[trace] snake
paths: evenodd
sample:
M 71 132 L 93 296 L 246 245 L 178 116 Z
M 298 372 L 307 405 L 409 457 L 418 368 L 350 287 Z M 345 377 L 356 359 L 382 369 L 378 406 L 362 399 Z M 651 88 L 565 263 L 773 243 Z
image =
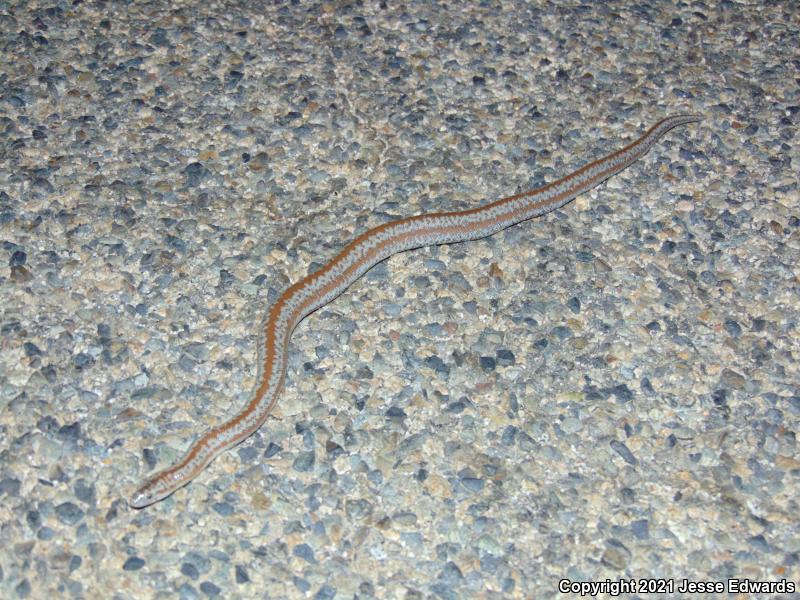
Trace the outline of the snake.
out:
M 148 477 L 135 490 L 128 500 L 129 507 L 140 509 L 165 499 L 197 477 L 217 456 L 242 442 L 260 428 L 276 404 L 284 384 L 290 339 L 295 328 L 307 316 L 332 301 L 375 265 L 398 253 L 431 245 L 449 244 L 485 238 L 511 226 L 556 210 L 626 168 L 645 155 L 662 136 L 675 127 L 702 120 L 699 114 L 675 114 L 660 120 L 634 141 L 577 169 L 561 178 L 537 188 L 466 210 L 421 214 L 383 223 L 364 232 L 350 242 L 328 263 L 287 288 L 267 312 L 258 332 L 258 352 L 257 375 L 246 404 L 231 418 L 209 429 L 194 441 L 180 460 Z

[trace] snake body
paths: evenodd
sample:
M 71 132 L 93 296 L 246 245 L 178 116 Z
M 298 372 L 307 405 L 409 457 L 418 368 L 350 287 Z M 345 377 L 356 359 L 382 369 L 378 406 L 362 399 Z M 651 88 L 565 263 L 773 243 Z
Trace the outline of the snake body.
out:
M 262 425 L 276 403 L 284 382 L 290 338 L 294 329 L 306 316 L 335 299 L 372 267 L 395 254 L 419 247 L 480 239 L 494 234 L 510 226 L 555 210 L 624 169 L 647 153 L 659 138 L 674 127 L 701 120 L 697 115 L 679 114 L 664 118 L 627 146 L 594 161 L 555 181 L 534 190 L 514 195 L 473 209 L 413 216 L 379 225 L 358 236 L 325 266 L 287 288 L 268 312 L 259 333 L 258 349 L 259 357 L 257 377 L 249 401 L 232 418 L 210 429 L 197 439 L 178 462 L 146 479 L 136 490 L 128 502 L 131 507 L 141 508 L 162 500 L 190 482 L 218 455 L 243 441 Z

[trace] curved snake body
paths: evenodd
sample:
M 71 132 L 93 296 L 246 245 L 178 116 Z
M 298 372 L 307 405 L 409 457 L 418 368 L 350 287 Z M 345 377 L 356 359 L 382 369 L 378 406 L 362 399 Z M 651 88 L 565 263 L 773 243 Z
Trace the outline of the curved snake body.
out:
M 473 209 L 414 216 L 380 225 L 358 236 L 324 267 L 289 287 L 269 310 L 261 328 L 258 344 L 258 372 L 250 399 L 233 417 L 201 435 L 177 463 L 153 475 L 140 485 L 128 502 L 132 508 L 142 508 L 165 498 L 194 479 L 215 457 L 243 441 L 262 425 L 277 401 L 283 385 L 287 363 L 288 346 L 292 332 L 302 319 L 338 296 L 376 264 L 397 253 L 424 246 L 473 240 L 489 236 L 510 226 L 555 210 L 624 169 L 643 156 L 659 138 L 674 127 L 700 120 L 696 115 L 679 114 L 662 119 L 635 141 L 620 149 L 588 164 L 558 180 L 531 191 L 514 195 Z

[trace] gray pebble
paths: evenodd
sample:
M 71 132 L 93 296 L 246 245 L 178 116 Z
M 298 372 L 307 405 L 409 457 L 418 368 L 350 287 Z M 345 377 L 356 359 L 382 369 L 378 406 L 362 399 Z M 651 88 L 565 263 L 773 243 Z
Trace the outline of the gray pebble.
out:
M 74 504 L 70 502 L 65 502 L 55 506 L 55 511 L 59 521 L 67 525 L 74 525 L 81 521 L 85 515 L 84 511 Z
M 145 565 L 145 561 L 138 557 L 133 556 L 128 558 L 125 562 L 122 568 L 126 571 L 137 571 L 141 569 Z
M 638 461 L 625 444 L 617 440 L 612 440 L 610 443 L 611 448 L 616 452 L 630 465 L 635 466 L 638 464 Z

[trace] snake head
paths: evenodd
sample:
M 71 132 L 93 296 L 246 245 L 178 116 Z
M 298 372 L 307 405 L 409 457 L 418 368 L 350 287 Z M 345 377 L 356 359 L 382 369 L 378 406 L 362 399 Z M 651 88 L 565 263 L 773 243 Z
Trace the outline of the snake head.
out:
M 160 501 L 171 495 L 177 488 L 170 484 L 173 477 L 171 470 L 166 470 L 158 473 L 149 478 L 137 488 L 128 501 L 130 508 L 140 509 Z

